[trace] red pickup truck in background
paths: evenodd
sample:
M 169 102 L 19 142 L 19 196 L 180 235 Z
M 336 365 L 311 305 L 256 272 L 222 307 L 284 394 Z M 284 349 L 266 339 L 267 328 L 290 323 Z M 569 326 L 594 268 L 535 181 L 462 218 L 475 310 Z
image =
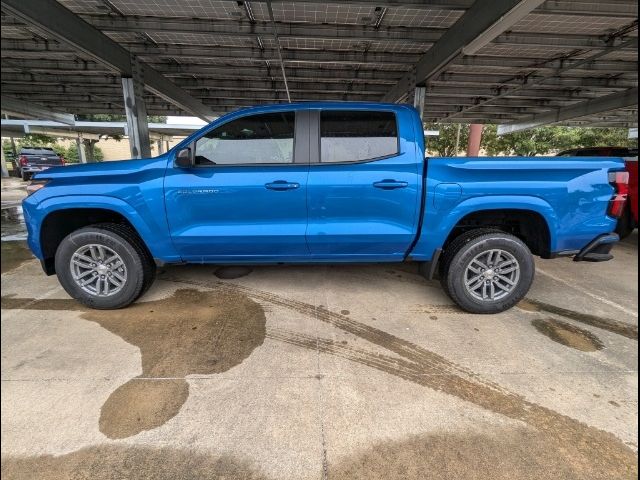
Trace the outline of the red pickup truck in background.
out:
M 600 157 L 605 156 L 624 157 L 626 168 L 629 173 L 628 194 L 628 199 L 623 216 L 619 219 L 616 231 L 622 239 L 626 237 L 638 226 L 638 148 L 616 147 L 593 147 L 591 148 L 583 148 L 568 150 L 559 153 L 558 156 L 595 156 Z

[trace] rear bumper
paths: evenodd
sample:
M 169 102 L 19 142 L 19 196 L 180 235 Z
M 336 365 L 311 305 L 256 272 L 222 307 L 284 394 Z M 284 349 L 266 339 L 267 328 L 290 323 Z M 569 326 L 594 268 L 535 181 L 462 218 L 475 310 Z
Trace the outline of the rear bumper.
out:
M 56 165 L 51 165 L 37 166 L 27 165 L 29 166 L 25 166 L 21 167 L 21 171 L 25 173 L 37 173 L 46 170 L 55 166 Z
M 609 253 L 615 243 L 619 242 L 619 235 L 614 233 L 600 235 L 587 244 L 574 258 L 574 261 L 584 261 L 597 262 L 610 260 L 614 257 Z

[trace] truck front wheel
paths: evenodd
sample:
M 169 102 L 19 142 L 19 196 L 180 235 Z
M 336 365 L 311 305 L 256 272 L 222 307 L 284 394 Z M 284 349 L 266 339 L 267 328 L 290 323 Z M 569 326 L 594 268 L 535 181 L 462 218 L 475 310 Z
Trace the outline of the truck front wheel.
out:
M 485 314 L 502 312 L 512 307 L 522 299 L 529 290 L 534 278 L 535 266 L 531 252 L 521 240 L 514 236 L 497 230 L 483 229 L 484 230 L 466 232 L 455 239 L 445 251 L 440 269 L 443 288 L 455 303 L 467 312 Z
M 64 238 L 58 247 L 55 258 L 56 273 L 61 284 L 70 296 L 89 307 L 96 309 L 114 309 L 126 307 L 137 299 L 150 286 L 155 276 L 155 264 L 143 244 L 133 230 L 125 225 L 107 224 L 99 224 L 80 229 L 71 233 Z

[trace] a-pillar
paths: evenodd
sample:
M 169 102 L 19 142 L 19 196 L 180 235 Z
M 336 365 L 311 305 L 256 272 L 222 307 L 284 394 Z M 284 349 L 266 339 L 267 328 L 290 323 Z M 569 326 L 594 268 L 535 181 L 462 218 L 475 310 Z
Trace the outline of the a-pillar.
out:
M 133 74 L 132 77 L 122 77 L 122 83 L 127 123 L 127 133 L 129 140 L 130 149 L 132 158 L 143 158 L 151 156 L 151 152 L 146 108 L 143 96 L 144 84 L 143 82 L 142 71 L 137 60 L 133 56 L 131 61 Z
M 482 137 L 483 125 L 481 124 L 471 124 L 469 127 L 469 136 L 467 152 L 467 157 L 475 157 L 479 154 Z

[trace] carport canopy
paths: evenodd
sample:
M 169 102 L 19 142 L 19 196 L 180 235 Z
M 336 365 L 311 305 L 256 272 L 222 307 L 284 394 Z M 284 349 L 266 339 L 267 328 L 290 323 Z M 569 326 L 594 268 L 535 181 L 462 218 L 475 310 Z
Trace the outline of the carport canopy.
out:
M 64 121 L 63 114 L 128 113 L 129 130 L 148 137 L 145 115 L 194 115 L 208 120 L 225 112 L 254 104 L 314 100 L 348 100 L 412 102 L 422 111 L 424 122 L 497 123 L 503 133 L 549 124 L 606 127 L 637 127 L 637 61 L 638 3 L 634 0 L 374 0 L 249 0 L 2 0 L 2 101 L 16 110 L 49 110 L 48 120 Z

